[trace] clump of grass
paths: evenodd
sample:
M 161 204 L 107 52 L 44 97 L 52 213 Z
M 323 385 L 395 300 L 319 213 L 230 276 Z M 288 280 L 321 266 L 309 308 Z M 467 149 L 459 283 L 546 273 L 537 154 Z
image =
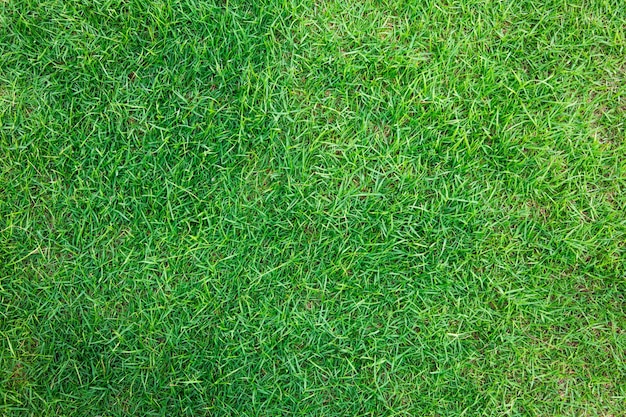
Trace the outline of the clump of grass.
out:
M 626 143 L 625 5 L 620 1 L 376 1 L 354 2 L 292 0 L 176 2 L 22 0 L 0 2 L 0 410 L 7 415 L 621 415 L 625 413 Z

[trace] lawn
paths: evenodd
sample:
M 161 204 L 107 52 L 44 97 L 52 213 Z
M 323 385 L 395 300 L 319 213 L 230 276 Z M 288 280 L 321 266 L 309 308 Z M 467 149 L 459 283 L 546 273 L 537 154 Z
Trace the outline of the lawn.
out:
M 0 416 L 626 416 L 626 2 L 621 0 L 0 0 Z

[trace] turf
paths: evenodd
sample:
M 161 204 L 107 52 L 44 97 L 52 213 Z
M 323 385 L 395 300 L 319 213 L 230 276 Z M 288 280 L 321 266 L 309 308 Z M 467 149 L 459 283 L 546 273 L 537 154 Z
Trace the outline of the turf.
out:
M 0 0 L 0 413 L 9 416 L 337 415 L 352 416 L 626 416 L 626 3 L 622 0 L 380 0 L 358 1 L 320 0 Z

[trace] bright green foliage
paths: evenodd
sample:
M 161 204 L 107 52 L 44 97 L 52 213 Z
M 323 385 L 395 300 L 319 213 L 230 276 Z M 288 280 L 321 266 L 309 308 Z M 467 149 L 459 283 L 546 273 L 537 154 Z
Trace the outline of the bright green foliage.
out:
M 626 416 L 626 3 L 622 0 L 211 0 L 0 0 L 0 413 L 9 416 L 267 416 L 290 415 L 335 416 Z

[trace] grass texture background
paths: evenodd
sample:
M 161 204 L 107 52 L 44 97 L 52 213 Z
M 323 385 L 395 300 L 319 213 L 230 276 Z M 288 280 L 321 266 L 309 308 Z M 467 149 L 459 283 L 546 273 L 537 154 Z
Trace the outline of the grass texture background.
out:
M 620 0 L 365 0 L 212 0 L 0 0 L 0 413 L 9 416 L 276 416 L 280 415 L 357 416 L 626 416 L 626 3 Z

